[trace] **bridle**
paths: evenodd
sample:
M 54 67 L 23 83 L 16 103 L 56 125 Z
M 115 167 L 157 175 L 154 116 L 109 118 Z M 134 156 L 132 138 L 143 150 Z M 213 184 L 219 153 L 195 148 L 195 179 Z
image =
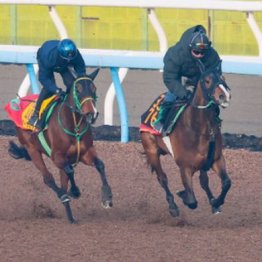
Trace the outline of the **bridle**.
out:
M 82 77 L 75 80 L 72 87 L 73 88 L 72 93 L 73 91 L 73 102 L 74 106 L 70 105 L 68 101 L 68 95 L 64 98 L 59 108 L 58 113 L 58 123 L 59 125 L 65 133 L 75 138 L 77 142 L 77 155 L 75 164 L 78 163 L 80 155 L 80 142 L 82 137 L 89 129 L 91 125 L 94 121 L 92 115 L 90 120 L 88 117 L 89 114 L 86 115 L 82 110 L 82 105 L 89 100 L 96 101 L 96 96 L 95 91 L 92 96 L 88 96 L 86 97 L 81 101 L 77 93 L 77 83 L 82 80 L 85 80 L 93 82 L 92 78 L 86 77 Z M 65 127 L 62 122 L 61 117 L 61 111 L 64 105 L 66 105 L 70 110 L 72 114 L 73 118 L 74 126 L 74 130 L 72 131 Z M 82 124 L 84 119 L 86 120 L 84 125 L 80 130 L 81 124 Z M 76 113 L 80 115 L 80 117 L 77 121 Z
M 226 83 L 222 77 L 220 68 L 221 66 L 221 61 L 215 66 L 207 70 L 204 70 L 204 66 L 200 60 L 199 62 L 199 66 L 201 73 L 200 80 L 199 78 L 200 85 L 205 101 L 207 102 L 206 105 L 196 105 L 192 104 L 193 95 L 191 100 L 190 105 L 194 107 L 194 108 L 203 109 L 209 108 L 212 104 L 217 104 L 215 103 L 213 95 L 217 87 L 219 86 L 227 91 L 231 89 L 229 87 Z M 206 77 L 209 77 L 211 80 L 211 84 L 208 88 L 206 85 Z
M 87 77 L 82 77 L 75 80 L 73 86 L 73 99 L 75 107 L 74 111 L 80 114 L 81 115 L 85 115 L 85 114 L 82 110 L 82 105 L 86 102 L 90 100 L 92 100 L 92 102 L 96 101 L 96 97 L 95 92 L 93 95 L 85 97 L 81 102 L 80 100 L 77 93 L 77 89 L 76 87 L 78 82 L 83 80 L 88 81 L 94 82 L 93 81 L 91 78 Z

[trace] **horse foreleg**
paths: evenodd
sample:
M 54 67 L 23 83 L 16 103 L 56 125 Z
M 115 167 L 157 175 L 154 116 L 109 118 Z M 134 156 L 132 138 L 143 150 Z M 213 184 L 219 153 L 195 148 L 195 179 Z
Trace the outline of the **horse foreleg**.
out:
M 101 160 L 97 157 L 95 157 L 93 161 L 96 168 L 100 175 L 100 176 L 102 183 L 102 207 L 106 208 L 110 208 L 113 206 L 112 199 L 112 192 L 107 180 L 107 178 L 105 172 L 105 167 L 103 161 Z
M 210 189 L 209 184 L 209 179 L 206 171 L 202 170 L 200 170 L 200 174 L 199 178 L 200 180 L 200 184 L 202 188 L 206 193 L 210 204 L 212 208 L 212 213 L 216 214 L 221 212 L 220 208 L 219 207 L 215 208 L 212 204 L 212 203 L 214 200 L 215 199 Z
M 183 201 L 183 203 L 191 209 L 196 209 L 198 204 L 193 190 L 193 182 L 192 180 L 193 172 L 191 169 L 187 168 L 180 168 L 181 177 L 185 190 L 184 190 L 177 192 L 177 194 Z
M 73 224 L 74 222 L 75 224 L 75 220 L 73 216 L 70 204 L 70 198 L 68 194 L 67 195 L 68 183 L 69 178 L 67 174 L 64 170 L 65 169 L 60 169 L 60 177 L 61 189 L 65 192 L 60 198 L 60 199 L 63 204 L 65 208 L 68 221 Z
M 217 173 L 221 180 L 221 192 L 219 196 L 211 201 L 211 205 L 215 208 L 219 208 L 222 204 L 223 205 L 227 194 L 231 186 L 231 180 L 228 175 L 226 171 L 226 169 L 225 160 L 223 156 L 221 156 L 220 159 L 213 164 L 212 169 Z
M 68 183 L 68 179 L 70 182 L 71 186 L 70 191 L 70 195 L 74 198 L 79 198 L 81 195 L 80 189 L 77 186 L 75 182 L 74 175 L 74 169 L 72 165 L 68 164 L 62 169 L 60 169 L 60 171 L 61 185 L 65 184 L 65 188 L 67 191 Z

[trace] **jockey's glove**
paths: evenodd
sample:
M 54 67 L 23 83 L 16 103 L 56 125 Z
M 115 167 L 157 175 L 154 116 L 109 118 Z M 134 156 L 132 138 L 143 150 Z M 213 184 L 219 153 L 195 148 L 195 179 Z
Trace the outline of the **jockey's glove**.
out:
M 195 86 L 191 85 L 190 86 L 186 86 L 187 93 L 193 93 L 195 88 Z
M 58 95 L 62 92 L 64 91 L 60 88 L 58 86 L 55 93 Z
M 187 96 L 187 89 L 186 91 L 185 87 L 182 87 L 178 89 L 175 95 L 180 99 L 182 100 L 186 98 Z
M 56 94 L 62 99 L 64 99 L 65 95 L 66 97 L 66 92 L 64 92 L 61 88 L 57 88 L 56 90 Z

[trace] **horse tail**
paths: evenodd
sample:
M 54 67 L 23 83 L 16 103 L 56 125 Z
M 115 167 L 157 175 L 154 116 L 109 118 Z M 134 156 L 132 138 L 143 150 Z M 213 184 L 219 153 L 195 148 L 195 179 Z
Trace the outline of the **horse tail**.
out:
M 214 161 L 215 149 L 215 142 L 214 140 L 210 142 L 209 145 L 207 159 L 202 168 L 204 171 L 208 171 L 211 167 Z
M 27 150 L 23 146 L 19 146 L 14 143 L 16 142 L 10 141 L 9 142 L 9 146 L 8 151 L 9 155 L 13 157 L 15 159 L 20 159 L 24 158 L 26 160 L 31 161 L 31 157 L 29 155 Z

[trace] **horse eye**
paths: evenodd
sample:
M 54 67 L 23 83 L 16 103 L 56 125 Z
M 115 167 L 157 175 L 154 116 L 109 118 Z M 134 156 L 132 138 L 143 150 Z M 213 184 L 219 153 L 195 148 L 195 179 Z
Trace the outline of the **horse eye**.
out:
M 211 80 L 210 79 L 206 79 L 206 81 L 205 81 L 208 88 L 210 86 L 211 82 Z
M 83 89 L 82 85 L 77 85 L 77 90 L 76 88 L 77 92 L 78 93 L 82 93 Z
M 94 94 L 96 92 L 96 88 L 94 84 L 92 83 L 91 85 L 91 89 Z

